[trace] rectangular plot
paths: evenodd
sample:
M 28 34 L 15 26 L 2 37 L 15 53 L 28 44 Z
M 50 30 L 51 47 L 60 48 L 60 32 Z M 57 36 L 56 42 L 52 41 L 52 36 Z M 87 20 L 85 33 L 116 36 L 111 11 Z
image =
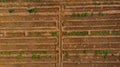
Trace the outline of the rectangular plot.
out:
M 28 38 L 30 39 L 0 39 L 0 43 L 56 43 L 57 42 L 56 38 L 35 38 L 37 39 L 33 38 Z
M 63 39 L 63 43 L 76 43 L 89 42 L 120 42 L 120 37 L 90 37 L 86 38 L 65 38 Z
M 1 64 L 0 66 L 3 67 L 49 67 L 47 66 L 52 67 L 56 67 L 56 64 L 54 63 L 28 63 L 30 64 L 26 63 L 28 64 Z
M 56 23 L 54 22 L 2 22 L 4 23 L 0 23 L 0 27 L 3 28 L 8 27 L 6 28 L 13 27 L 11 28 L 15 27 L 13 28 L 18 27 L 55 27 L 56 25 Z
M 91 35 L 109 35 L 111 33 L 108 31 L 91 31 Z
M 6 35 L 6 37 L 24 37 L 25 35 L 25 33 L 23 32 L 7 32 Z
M 110 26 L 98 27 L 94 27 L 90 26 L 92 27 L 65 27 L 62 29 L 66 31 L 67 30 L 71 30 L 72 32 L 72 30 L 76 31 L 83 30 L 111 30 L 116 29 L 120 29 L 120 26 Z
M 15 50 L 19 49 L 17 50 L 22 49 L 45 49 L 43 50 L 48 49 L 56 49 L 56 46 L 52 45 L 54 46 L 50 45 L 0 45 L 0 49 L 3 50 L 10 50 L 15 49 Z
M 64 21 L 63 26 L 103 26 L 107 25 L 105 26 L 113 25 L 117 25 L 117 22 L 118 24 L 120 20 L 107 20 L 93 21 L 77 21 L 73 20 L 75 21 L 71 21 L 67 20 L 69 21 Z
M 81 32 L 83 31 L 79 32 L 63 32 L 63 35 L 66 36 L 81 36 L 88 35 L 88 32 L 86 31 Z
M 112 33 L 110 34 L 115 35 L 120 35 L 120 31 L 112 31 Z
M 28 21 L 41 20 L 57 20 L 58 18 L 58 16 L 56 15 L 37 15 L 33 14 L 35 15 L 32 14 L 31 15 L 21 16 L 16 15 L 4 16 L 0 16 L 0 20 L 2 21 Z M 24 15 L 26 14 L 21 14 Z M 34 17 L 34 18 L 33 19 L 33 17 Z M 7 19 L 8 20 L 6 20 L 6 19 Z

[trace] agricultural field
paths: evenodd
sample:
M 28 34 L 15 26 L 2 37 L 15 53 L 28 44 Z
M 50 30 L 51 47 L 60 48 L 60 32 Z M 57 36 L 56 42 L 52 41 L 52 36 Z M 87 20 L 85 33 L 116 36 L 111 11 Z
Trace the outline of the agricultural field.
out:
M 0 67 L 120 67 L 120 0 L 0 0 Z

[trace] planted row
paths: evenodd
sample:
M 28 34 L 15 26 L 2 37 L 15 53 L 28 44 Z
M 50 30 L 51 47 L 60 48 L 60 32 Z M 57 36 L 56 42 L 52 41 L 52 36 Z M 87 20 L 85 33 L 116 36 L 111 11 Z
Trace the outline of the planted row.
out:
M 90 16 L 94 16 L 94 15 L 93 11 L 91 14 L 86 13 L 88 12 L 80 13 L 75 13 L 73 12 L 71 16 L 74 17 L 85 17 Z M 98 15 L 99 16 L 104 16 L 104 13 L 103 12 L 99 12 Z
M 47 55 L 47 51 L 32 51 L 32 55 L 31 58 L 34 59 L 41 59 L 42 58 L 41 55 L 44 54 L 46 55 L 46 58 L 52 58 L 52 56 L 51 55 Z M 22 59 L 24 54 L 27 54 L 27 51 L 21 51 L 16 57 L 16 59 Z M 12 52 L 11 51 L 4 51 L 0 52 L 1 55 L 10 55 L 8 56 L 12 55 Z
M 79 36 L 83 36 L 88 35 L 88 32 L 86 31 L 82 31 L 84 32 L 63 32 L 63 35 L 68 36 L 76 36 L 74 35 Z
M 46 0 L 20 0 L 23 2 L 39 2 L 44 1 Z M 0 0 L 0 2 L 17 2 L 19 0 Z
M 35 8 L 31 8 L 33 9 L 28 9 L 27 12 L 31 13 L 35 13 Z M 9 14 L 10 13 L 12 13 L 16 10 L 12 9 L 8 9 Z
M 92 31 L 91 30 L 90 35 L 116 35 L 120 35 L 120 31 L 112 31 L 112 33 L 110 34 L 110 31 Z M 83 36 L 88 35 L 88 31 L 83 31 L 79 32 L 63 32 L 63 36 Z
M 108 58 L 109 51 L 107 50 L 98 50 L 94 51 L 94 53 L 96 56 L 101 55 L 102 55 L 105 60 Z M 64 52 L 64 57 L 68 59 L 71 57 L 69 53 L 68 52 Z M 78 52 L 80 51 L 76 52 L 75 57 L 78 58 L 80 57 L 80 52 Z M 89 51 L 87 50 L 83 50 L 82 54 L 83 53 L 85 55 L 87 55 Z

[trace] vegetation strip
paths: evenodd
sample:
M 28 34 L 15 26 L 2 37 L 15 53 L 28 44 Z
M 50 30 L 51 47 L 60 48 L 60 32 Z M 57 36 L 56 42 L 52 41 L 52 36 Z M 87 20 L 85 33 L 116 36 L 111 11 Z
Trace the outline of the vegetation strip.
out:
M 63 32 L 63 35 L 68 36 L 81 36 L 88 35 L 88 32 L 86 31 L 82 31 L 84 32 Z
M 109 35 L 110 34 L 109 31 L 91 31 L 91 35 Z
M 114 31 L 113 30 L 112 35 L 120 35 L 120 31 Z
M 71 16 L 74 17 L 86 17 L 90 15 L 86 12 L 82 13 L 77 13 L 73 12 Z M 98 11 L 98 16 L 104 16 L 104 13 L 100 11 L 99 13 Z M 90 16 L 94 16 L 94 12 L 91 12 Z

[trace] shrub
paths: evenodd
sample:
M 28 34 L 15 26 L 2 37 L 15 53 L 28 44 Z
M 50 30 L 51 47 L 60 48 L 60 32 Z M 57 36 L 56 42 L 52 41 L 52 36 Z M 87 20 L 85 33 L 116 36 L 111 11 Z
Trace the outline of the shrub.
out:
M 40 59 L 42 57 L 39 55 L 35 55 L 33 54 L 31 58 L 34 59 Z
M 77 17 L 80 17 L 81 16 L 79 12 L 77 15 Z
M 34 13 L 35 12 L 35 8 L 31 8 L 33 9 L 29 9 L 28 12 L 30 13 Z
M 86 54 L 89 52 L 87 50 L 83 50 L 83 53 Z
M 82 13 L 81 16 L 83 17 L 87 17 L 88 15 L 88 13 L 84 12 L 86 13 Z
M 65 52 L 64 55 L 65 58 L 70 58 L 70 57 L 69 53 Z
M 13 13 L 14 11 L 14 9 L 9 9 L 8 11 L 9 13 Z
M 52 37 L 53 36 L 57 36 L 57 32 L 51 32 Z
M 76 15 L 73 11 L 72 16 L 72 17 L 76 17 Z

